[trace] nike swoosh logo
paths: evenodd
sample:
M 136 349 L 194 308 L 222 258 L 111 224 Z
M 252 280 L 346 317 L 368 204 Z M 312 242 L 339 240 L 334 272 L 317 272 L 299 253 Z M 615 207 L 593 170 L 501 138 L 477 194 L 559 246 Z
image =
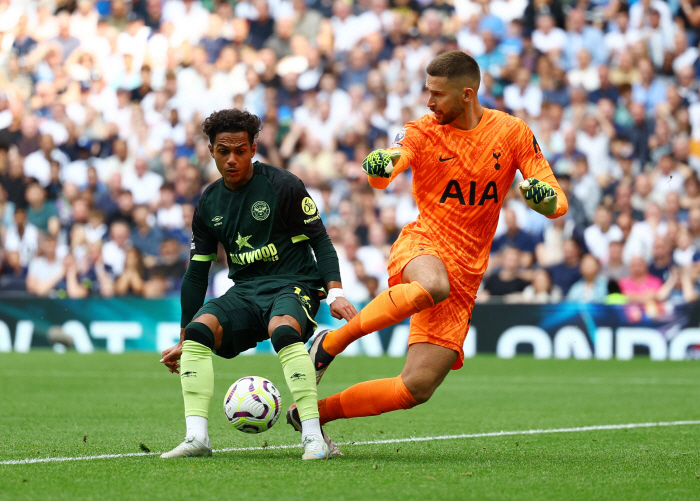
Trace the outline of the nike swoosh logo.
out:
M 441 162 L 443 162 L 451 160 L 457 157 L 444 158 L 444 160 L 440 155 L 439 160 Z
M 397 306 L 392 297 L 391 292 L 390 290 L 389 292 L 389 297 L 391 301 L 395 308 L 396 306 L 397 308 Z

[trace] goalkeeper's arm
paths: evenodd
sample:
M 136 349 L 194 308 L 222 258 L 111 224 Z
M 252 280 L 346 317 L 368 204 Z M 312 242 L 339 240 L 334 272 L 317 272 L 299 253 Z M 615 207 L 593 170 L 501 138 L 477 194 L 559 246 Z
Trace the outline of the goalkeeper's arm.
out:
M 548 168 L 549 172 L 540 172 L 537 177 L 532 177 L 520 183 L 519 188 L 527 204 L 534 210 L 552 219 L 564 215 L 568 209 L 568 201 L 557 181 L 553 173 Z

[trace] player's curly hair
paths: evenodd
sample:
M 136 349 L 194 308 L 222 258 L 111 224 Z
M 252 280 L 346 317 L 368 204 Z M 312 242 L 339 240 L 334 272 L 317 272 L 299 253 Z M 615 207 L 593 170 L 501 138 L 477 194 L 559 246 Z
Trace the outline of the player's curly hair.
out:
M 235 109 L 224 109 L 215 112 L 205 119 L 202 125 L 202 130 L 208 137 L 211 145 L 214 144 L 217 134 L 223 132 L 247 132 L 249 137 L 251 146 L 262 128 L 262 120 L 251 112 Z

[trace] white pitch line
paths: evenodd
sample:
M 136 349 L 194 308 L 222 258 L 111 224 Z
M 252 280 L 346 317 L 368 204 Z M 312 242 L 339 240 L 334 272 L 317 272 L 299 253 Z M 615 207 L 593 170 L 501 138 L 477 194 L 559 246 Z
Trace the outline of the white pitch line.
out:
M 450 435 L 427 437 L 413 437 L 407 438 L 352 442 L 341 443 L 337 445 L 372 445 L 459 439 L 507 436 L 581 432 L 643 428 L 695 425 L 700 425 L 700 420 L 687 420 L 683 421 L 636 423 L 605 425 L 551 429 L 543 429 L 504 431 L 469 434 Z M 138 453 L 108 454 L 89 456 L 67 457 L 32 458 L 27 459 L 2 461 L 0 465 L 13 465 L 87 460 L 150 456 L 162 454 L 158 452 L 142 452 Z M 273 450 L 300 448 L 298 444 L 292 445 L 282 445 L 263 447 L 247 447 L 218 449 L 213 451 L 217 453 L 226 452 Z

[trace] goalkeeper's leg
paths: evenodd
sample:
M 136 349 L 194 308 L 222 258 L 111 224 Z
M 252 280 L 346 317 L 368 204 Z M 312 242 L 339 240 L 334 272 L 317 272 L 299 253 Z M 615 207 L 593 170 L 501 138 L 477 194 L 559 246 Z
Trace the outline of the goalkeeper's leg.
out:
M 321 348 L 312 353 L 314 357 L 314 366 L 317 372 L 324 370 L 334 357 L 343 351 L 349 344 L 363 336 L 395 324 L 446 299 L 449 295 L 450 287 L 447 271 L 441 260 L 436 255 L 418 255 L 406 265 L 402 274 L 402 283 L 389 288 L 381 293 L 360 311 L 352 320 L 342 327 L 325 335 L 321 343 Z
M 319 401 L 320 420 L 322 425 L 332 420 L 357 417 L 373 416 L 400 409 L 408 409 L 427 401 L 444 379 L 457 360 L 459 353 L 445 347 L 427 343 L 419 343 L 409 346 L 405 367 L 399 377 L 368 381 L 357 384 L 341 392 Z

